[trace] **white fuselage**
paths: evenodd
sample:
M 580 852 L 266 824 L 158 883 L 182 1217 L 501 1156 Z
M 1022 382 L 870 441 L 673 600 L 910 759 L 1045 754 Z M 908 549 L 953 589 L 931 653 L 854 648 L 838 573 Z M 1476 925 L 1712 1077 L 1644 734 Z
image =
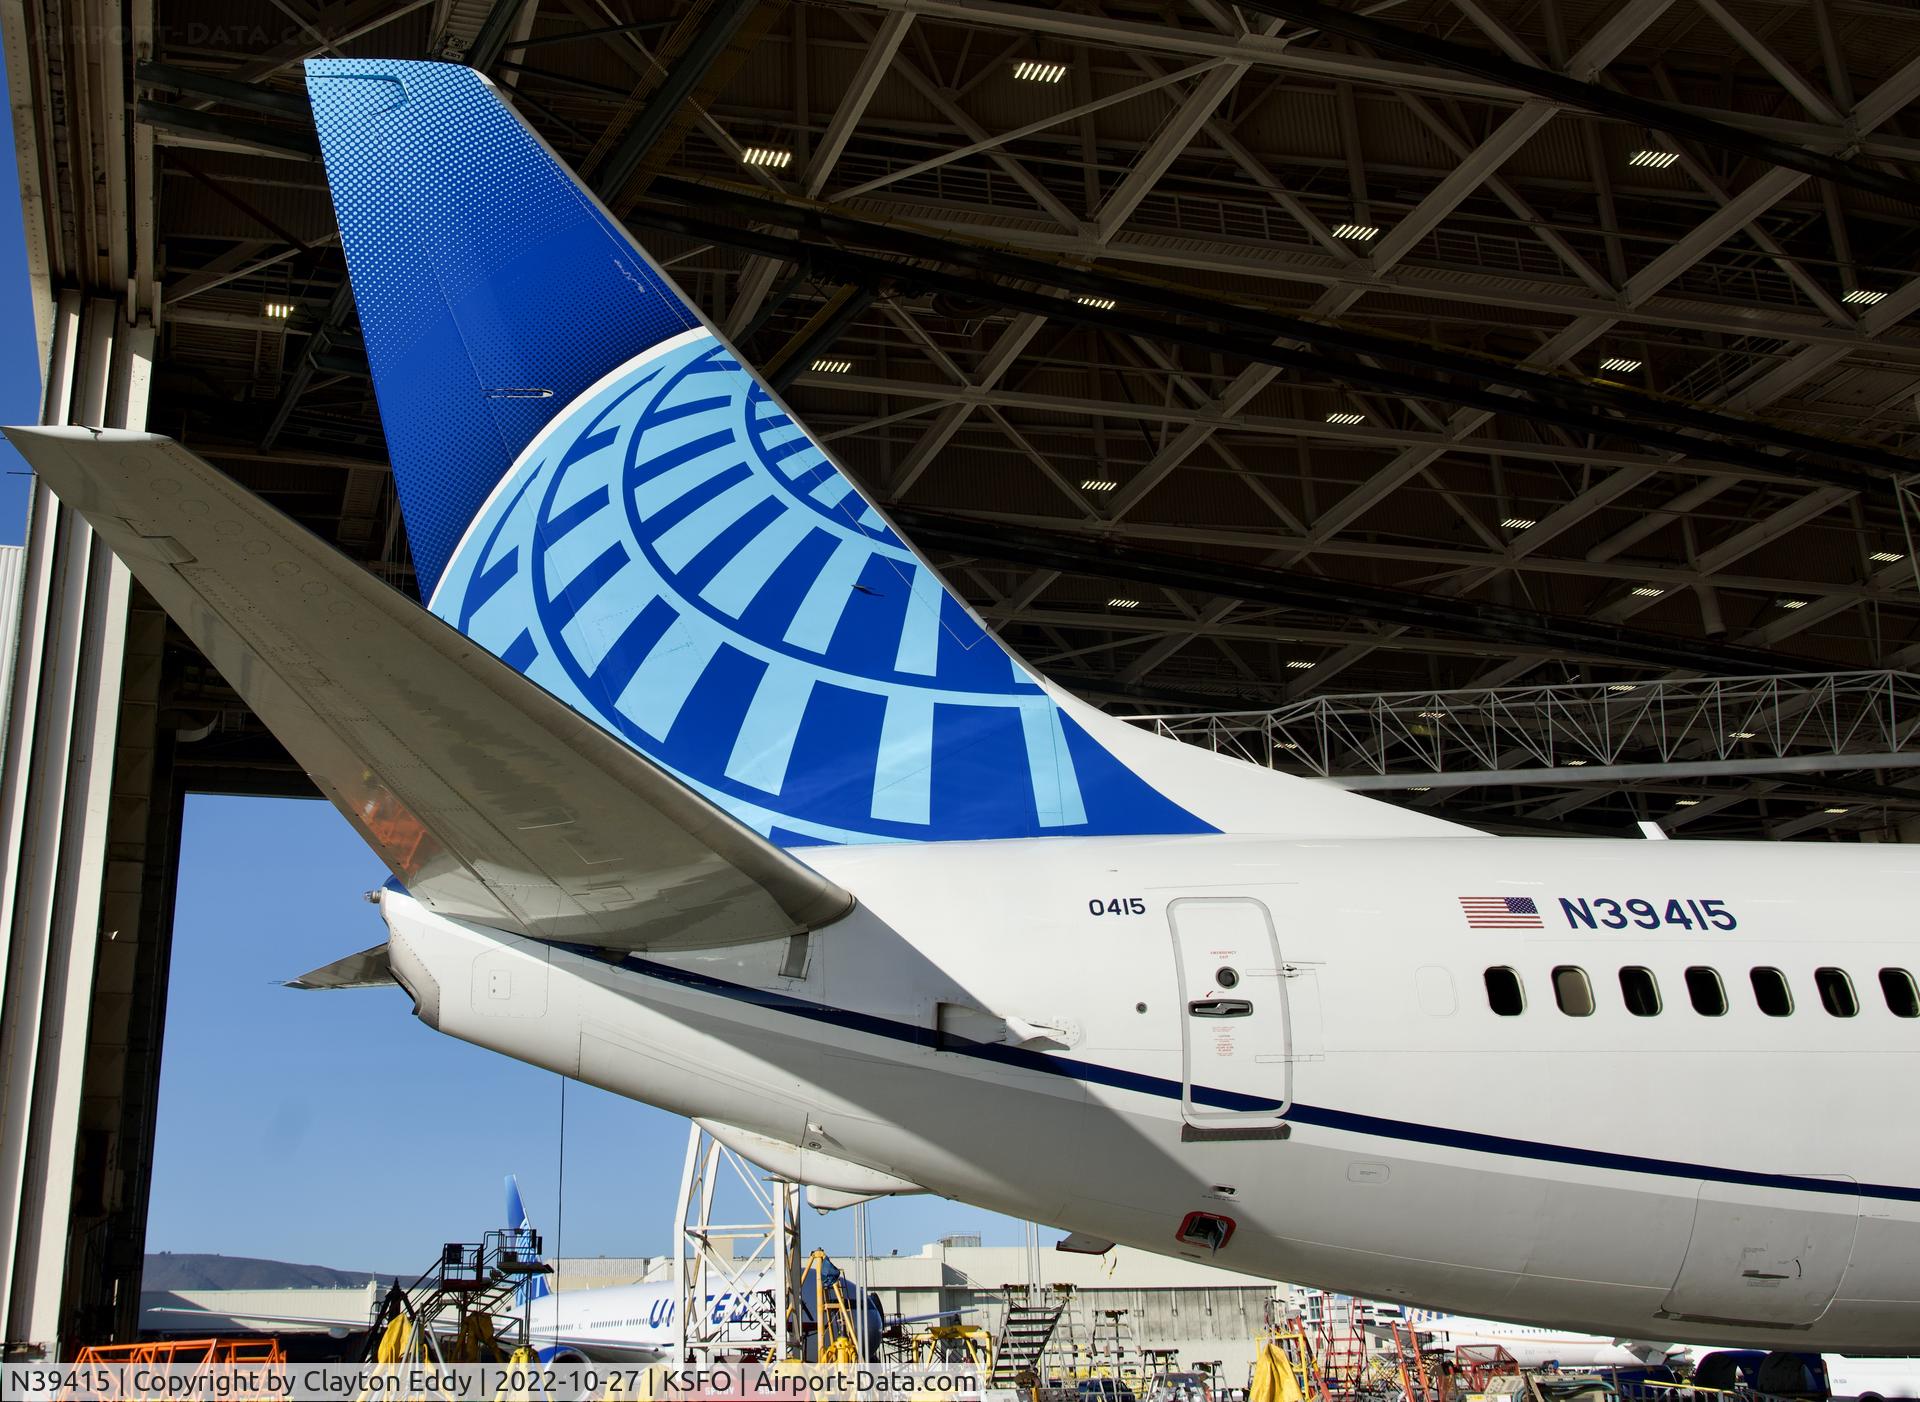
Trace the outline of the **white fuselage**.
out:
M 1175 1236 L 1196 1212 L 1231 1223 L 1221 1266 L 1377 1298 L 1622 1337 L 1871 1354 L 1908 1351 L 1920 1333 L 1920 1123 L 1910 1112 L 1920 1053 L 1920 1021 L 1890 1012 L 1879 971 L 1920 971 L 1920 944 L 1909 924 L 1920 856 L 1900 848 L 1459 838 L 1303 841 L 1203 836 L 802 849 L 801 856 L 859 897 L 853 914 L 812 936 L 801 973 L 789 941 L 635 957 L 550 946 L 438 918 L 404 895 L 386 894 L 394 970 L 440 1030 L 635 1098 L 1022 1217 L 1168 1254 L 1212 1254 Z M 1472 928 L 1461 898 L 1531 897 L 1541 928 Z M 1749 981 L 1754 967 L 1783 971 L 1794 1011 L 1766 1016 Z M 1619 970 L 1649 970 L 1663 1005 L 1650 1017 L 1626 1010 Z M 1689 1005 L 1688 968 L 1716 970 L 1728 1011 L 1704 1016 Z M 1595 1008 L 1582 1017 L 1556 1007 L 1555 969 L 1583 971 Z M 1517 1017 L 1491 1010 L 1485 972 L 1513 969 L 1526 1001 Z M 1815 970 L 1845 971 L 1858 1015 L 1823 1011 Z M 1580 979 L 1557 975 L 1577 1010 Z
M 1561 1329 L 1450 1315 L 1418 1321 L 1416 1328 L 1421 1338 L 1449 1349 L 1499 1347 L 1521 1367 L 1533 1369 L 1555 1366 L 1562 1369 L 1621 1369 L 1687 1361 L 1691 1352 L 1685 1348 L 1571 1332 Z
M 527 1303 L 528 1337 L 536 1348 L 562 1347 L 590 1357 L 659 1357 L 677 1352 L 680 1336 L 677 1282 L 669 1280 L 578 1290 L 560 1289 Z M 750 1311 L 745 1296 L 724 1292 L 708 1296 L 706 1304 L 714 1324 L 745 1321 Z

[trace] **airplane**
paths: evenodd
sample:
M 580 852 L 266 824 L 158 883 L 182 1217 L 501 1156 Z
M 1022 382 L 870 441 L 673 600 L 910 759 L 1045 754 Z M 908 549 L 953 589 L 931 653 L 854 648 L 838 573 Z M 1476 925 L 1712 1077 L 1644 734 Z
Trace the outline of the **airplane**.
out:
M 678 1283 L 672 1279 L 578 1289 L 554 1289 L 548 1273 L 529 1274 L 513 1293 L 512 1305 L 527 1321 L 526 1338 L 542 1363 L 653 1363 L 676 1356 L 680 1347 Z M 763 1263 L 745 1267 L 727 1289 L 708 1293 L 705 1302 L 713 1326 L 739 1325 L 741 1340 L 759 1338 L 752 1325 L 773 1303 L 772 1266 Z M 818 1268 L 828 1292 L 837 1287 L 848 1308 L 864 1359 L 877 1357 L 880 1342 L 890 1329 L 944 1315 L 888 1317 L 877 1297 L 847 1277 L 830 1258 L 822 1256 Z M 228 1313 L 195 1306 L 157 1306 L 151 1314 L 221 1319 L 227 1327 L 266 1328 L 278 1325 L 319 1328 L 343 1337 L 355 1322 L 338 1317 L 273 1313 Z M 811 1260 L 802 1267 L 796 1301 L 810 1349 L 818 1284 Z M 505 1178 L 506 1223 L 511 1228 L 531 1229 L 533 1225 L 520 1196 L 515 1174 Z
M 9 429 L 14 444 L 200 647 L 394 872 L 377 898 L 388 941 L 301 980 L 308 987 L 392 977 L 439 1031 L 703 1122 L 768 1170 L 845 1195 L 933 1192 L 1075 1233 L 1372 1298 L 1611 1336 L 1865 1355 L 1903 1352 L 1920 1333 L 1920 1123 L 1899 1098 L 1920 1065 L 1920 940 L 1909 917 L 1920 857 L 1906 847 L 1504 838 L 1155 736 L 1082 701 L 1015 658 L 490 82 L 460 66 L 356 58 L 309 61 L 305 74 L 425 608 L 381 582 L 174 441 L 82 426 Z
M 515 1298 L 525 1308 L 529 1337 L 542 1362 L 653 1362 L 679 1353 L 679 1283 L 672 1279 L 576 1290 L 554 1289 L 547 1274 L 530 1275 Z M 805 1333 L 814 1326 L 816 1293 L 839 1288 L 861 1337 L 857 1342 L 862 1358 L 875 1359 L 880 1341 L 890 1327 L 914 1321 L 908 1318 L 889 1321 L 876 1296 L 846 1276 L 830 1258 L 822 1256 L 817 1267 L 810 1260 L 802 1268 L 795 1300 Z M 706 1296 L 711 1325 L 741 1325 L 741 1339 L 760 1337 L 749 1327 L 774 1301 L 771 1263 L 746 1266 L 729 1288 Z M 532 1228 L 513 1174 L 506 1177 L 507 1222 L 516 1228 Z
M 1536 1369 L 1552 1365 L 1565 1369 L 1620 1369 L 1683 1365 L 1691 1359 L 1687 1346 L 1626 1339 L 1611 1339 L 1595 1335 L 1453 1315 L 1424 1317 L 1413 1323 L 1416 1332 L 1434 1345 L 1448 1349 L 1496 1346 L 1504 1350 L 1521 1368 Z

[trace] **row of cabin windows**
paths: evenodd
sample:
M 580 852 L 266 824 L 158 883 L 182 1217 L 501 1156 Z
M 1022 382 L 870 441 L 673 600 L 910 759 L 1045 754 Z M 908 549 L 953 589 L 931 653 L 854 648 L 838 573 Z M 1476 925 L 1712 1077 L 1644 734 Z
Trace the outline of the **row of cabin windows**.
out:
M 1551 981 L 1557 1005 L 1564 1014 L 1583 1018 L 1596 1011 L 1595 995 L 1586 970 L 1576 966 L 1557 966 L 1552 970 Z M 1628 1012 L 1639 1017 L 1657 1016 L 1663 1008 L 1660 986 L 1653 971 L 1640 965 L 1620 968 L 1618 977 L 1622 1000 Z M 1784 972 L 1773 966 L 1752 967 L 1748 976 L 1756 1006 L 1765 1015 L 1784 1018 L 1794 1012 L 1794 997 Z M 1685 969 L 1684 981 L 1690 1005 L 1701 1016 L 1716 1017 L 1727 1014 L 1730 1002 L 1718 971 L 1710 967 L 1695 966 Z M 1834 966 L 1816 969 L 1813 980 L 1822 1007 L 1829 1015 L 1840 1018 L 1856 1017 L 1861 1009 L 1851 977 Z M 1882 968 L 1877 978 L 1887 1009 L 1898 1018 L 1920 1018 L 1920 990 L 1912 973 L 1903 968 Z M 1484 978 L 1489 1007 L 1499 1016 L 1518 1016 L 1524 1011 L 1526 1000 L 1520 974 L 1509 966 L 1486 968 Z

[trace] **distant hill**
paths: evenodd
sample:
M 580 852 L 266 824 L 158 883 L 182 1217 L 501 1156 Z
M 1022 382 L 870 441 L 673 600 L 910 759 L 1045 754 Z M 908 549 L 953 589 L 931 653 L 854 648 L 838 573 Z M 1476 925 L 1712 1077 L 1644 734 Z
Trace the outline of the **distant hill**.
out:
M 392 1275 L 366 1271 L 351 1271 L 264 1259 L 197 1253 L 147 1253 L 141 1287 L 148 1291 L 194 1289 L 277 1289 L 282 1288 L 360 1286 L 372 1278 L 387 1284 Z

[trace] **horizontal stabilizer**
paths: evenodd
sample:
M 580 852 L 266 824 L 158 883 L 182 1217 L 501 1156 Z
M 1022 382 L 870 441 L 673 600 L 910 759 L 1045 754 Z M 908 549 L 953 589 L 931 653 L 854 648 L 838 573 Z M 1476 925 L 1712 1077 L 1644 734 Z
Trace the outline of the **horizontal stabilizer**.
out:
M 286 987 L 301 989 L 337 989 L 387 986 L 396 982 L 390 967 L 388 944 L 384 943 L 343 957 L 285 982 Z
M 772 938 L 821 926 L 848 912 L 851 897 L 179 445 L 159 436 L 124 431 L 33 427 L 5 432 L 62 501 L 81 513 L 228 680 L 418 900 L 436 912 L 535 938 L 624 950 L 728 944 Z

